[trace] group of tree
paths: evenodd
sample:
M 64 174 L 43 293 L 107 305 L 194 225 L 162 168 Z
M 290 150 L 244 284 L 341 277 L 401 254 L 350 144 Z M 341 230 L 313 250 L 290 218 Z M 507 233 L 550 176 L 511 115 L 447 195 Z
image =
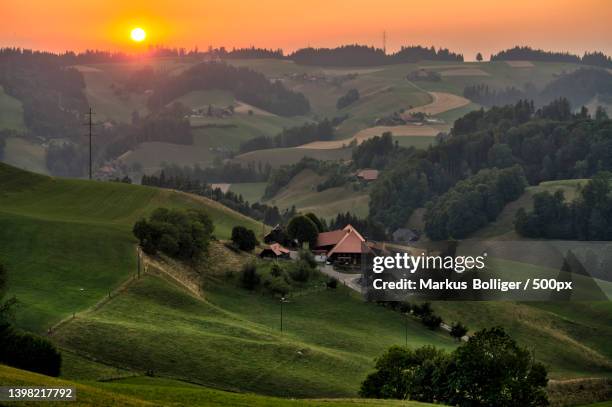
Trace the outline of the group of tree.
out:
M 533 196 L 533 211 L 526 211 L 523 207 L 517 211 L 515 219 L 515 230 L 522 236 L 534 238 L 584 240 L 595 241 L 612 241 L 612 172 L 599 172 L 580 191 L 579 196 L 573 201 L 567 202 L 561 189 L 553 194 L 547 191 L 538 193 Z
M 207 251 L 213 235 L 214 225 L 208 215 L 202 210 L 191 209 L 184 211 L 175 209 L 159 208 L 152 213 L 148 219 L 141 219 L 134 224 L 133 233 L 139 241 L 140 246 L 145 253 L 154 255 L 160 252 L 168 256 L 182 260 L 191 261 L 199 261 Z
M 467 85 L 464 89 L 463 95 L 472 101 L 488 107 L 515 103 L 522 99 L 534 100 L 536 106 L 541 106 L 561 97 L 568 99 L 571 105 L 576 106 L 587 104 L 596 97 L 601 104 L 612 100 L 612 74 L 605 69 L 588 67 L 584 67 L 570 72 L 561 74 L 550 82 L 543 88 L 539 90 L 531 83 L 526 83 L 523 87 L 508 86 L 504 88 L 496 88 L 484 83 Z
M 545 389 L 548 381 L 546 368 L 540 363 L 536 361 L 530 351 L 520 346 L 500 327 L 477 331 L 468 341 L 449 353 L 429 345 L 414 349 L 407 347 L 393 346 L 376 360 L 375 370 L 362 383 L 360 393 L 361 397 L 409 400 L 449 405 L 486 407 L 503 406 L 521 407 L 530 406 L 548 406 L 548 401 Z
M 348 90 L 346 94 L 340 97 L 337 101 L 337 102 L 336 106 L 338 110 L 342 109 L 356 102 L 360 99 L 360 94 L 358 90 L 353 88 L 353 89 Z
M 395 53 L 387 55 L 383 49 L 362 45 L 345 45 L 335 48 L 309 48 L 299 49 L 287 57 L 300 65 L 334 66 L 371 66 L 404 63 L 411 63 L 426 60 L 449 61 L 463 61 L 463 56 L 442 48 L 437 50 L 433 47 L 413 46 L 405 46 Z
M 244 153 L 257 150 L 298 146 L 304 144 L 315 141 L 325 141 L 334 139 L 335 135 L 335 130 L 332 122 L 326 118 L 318 122 L 311 122 L 296 126 L 283 129 L 280 133 L 273 137 L 267 136 L 263 136 L 252 138 L 240 144 L 240 152 Z
M 299 250 L 297 261 L 259 262 L 253 262 L 244 264 L 240 270 L 239 279 L 239 284 L 245 289 L 251 291 L 262 289 L 274 295 L 285 296 L 295 289 L 307 283 L 316 273 L 316 263 L 312 254 L 307 250 Z
M 349 212 L 344 213 L 340 213 L 329 221 L 328 229 L 335 230 L 341 229 L 350 224 L 366 239 L 376 241 L 383 241 L 388 239 L 388 235 L 384 227 L 380 224 L 369 218 L 361 218 Z
M 444 139 L 426 151 L 409 150 L 399 158 L 390 160 L 378 180 L 373 184 L 370 196 L 370 217 L 388 228 L 402 227 L 407 222 L 414 209 L 422 207 L 435 197 L 444 194 L 459 181 L 467 178 L 486 168 L 506 168 L 518 164 L 522 169 L 529 184 L 535 185 L 548 180 L 588 177 L 602 170 L 612 170 L 612 123 L 606 116 L 599 114 L 593 119 L 585 108 L 574 114 L 567 99 L 558 99 L 536 110 L 532 101 L 520 101 L 515 104 L 474 111 L 456 120 L 451 131 L 452 136 Z
M 480 170 L 477 174 L 460 181 L 445 193 L 439 196 L 429 203 L 424 217 L 426 234 L 433 240 L 461 239 L 496 219 L 507 203 L 511 202 L 519 198 L 523 192 L 527 184 L 522 168 L 517 165 L 502 169 L 493 168 Z
M 353 163 L 356 168 L 373 168 L 381 170 L 385 168 L 388 163 L 393 159 L 408 152 L 406 149 L 400 149 L 396 142 L 394 144 L 391 132 L 385 132 L 380 136 L 375 136 L 364 141 L 359 145 L 353 149 L 352 154 Z
M 540 49 L 535 49 L 528 46 L 516 46 L 516 47 L 498 52 L 497 54 L 491 55 L 491 61 L 525 60 L 530 61 L 555 62 L 580 63 L 587 65 L 591 65 L 605 67 L 612 67 L 612 59 L 608 56 L 601 52 L 585 52 L 582 58 L 580 56 L 566 52 L 561 52 L 547 51 Z
M 187 191 L 191 187 L 196 188 L 203 184 L 222 183 L 238 183 L 261 182 L 266 181 L 272 171 L 271 166 L 267 163 L 264 165 L 251 162 L 242 165 L 238 163 L 226 161 L 212 166 L 203 168 L 197 164 L 193 166 L 182 166 L 175 164 L 170 164 L 164 165 L 157 175 L 143 176 L 142 184 L 183 190 Z
M 177 98 L 194 90 L 200 90 L 221 89 L 233 92 L 236 98 L 254 106 L 282 116 L 289 116 L 304 115 L 310 111 L 310 103 L 303 94 L 288 89 L 279 81 L 271 82 L 263 74 L 244 67 L 237 67 L 220 62 L 205 62 L 193 66 L 176 76 L 168 77 L 163 81 L 157 84 L 148 102 L 151 109 L 156 110 Z
M 179 190 L 212 199 L 240 213 L 269 225 L 273 225 L 287 222 L 297 213 L 294 206 L 281 211 L 277 206 L 271 206 L 257 202 L 250 203 L 244 200 L 242 196 L 229 190 L 224 192 L 219 188 L 215 188 L 201 179 L 209 179 L 206 175 L 211 168 L 201 169 L 197 167 L 184 167 L 182 172 L 178 166 L 171 166 L 161 171 L 159 175 L 143 175 L 141 183 L 145 185 Z M 221 167 L 229 170 L 234 168 L 233 163 Z M 231 172 L 227 172 L 224 179 L 233 179 Z M 239 169 L 234 175 L 243 173 L 244 169 L 238 165 Z M 246 169 L 251 172 L 246 179 L 255 173 L 250 166 Z M 223 175 L 222 171 L 215 175 Z M 244 180 L 240 182 L 251 182 Z
M 253 230 L 247 228 L 243 226 L 235 226 L 232 230 L 231 239 L 234 245 L 240 250 L 249 252 L 253 250 L 259 243 L 257 239 Z
M 62 362 L 61 354 L 48 339 L 22 331 L 14 326 L 14 309 L 17 304 L 16 297 L 6 298 L 8 283 L 7 269 L 0 263 L 0 363 L 18 368 L 52 376 L 59 376 Z

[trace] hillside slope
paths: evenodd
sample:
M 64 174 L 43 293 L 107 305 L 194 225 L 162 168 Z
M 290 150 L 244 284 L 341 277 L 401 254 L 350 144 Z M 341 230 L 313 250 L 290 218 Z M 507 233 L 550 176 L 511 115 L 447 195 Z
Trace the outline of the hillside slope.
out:
M 4 164 L 0 165 L 0 258 L 9 270 L 10 290 L 21 303 L 17 315 L 18 325 L 42 333 L 56 322 L 97 302 L 136 270 L 135 239 L 130 232 L 134 222 L 159 207 L 184 208 L 201 208 L 208 212 L 215 225 L 215 235 L 220 238 L 228 238 L 234 225 L 240 224 L 255 230 L 261 229 L 258 223 L 219 204 L 204 198 L 173 191 L 116 183 L 108 183 L 46 177 L 22 171 Z
M 431 404 L 401 401 L 349 399 L 329 400 L 322 399 L 316 400 L 293 400 L 261 396 L 250 394 L 239 394 L 215 390 L 179 381 L 147 377 L 136 377 L 106 382 L 76 382 L 54 378 L 9 367 L 4 365 L 0 365 L 0 382 L 4 385 L 17 386 L 76 387 L 77 401 L 66 402 L 72 406 L 159 406 L 164 405 L 187 406 L 210 406 L 214 407 L 231 406 L 292 406 L 296 407 L 319 406 L 354 407 L 363 406 L 379 407 L 386 406 L 403 406 L 408 407 L 431 406 Z M 18 405 L 39 405 L 41 402 L 23 402 Z

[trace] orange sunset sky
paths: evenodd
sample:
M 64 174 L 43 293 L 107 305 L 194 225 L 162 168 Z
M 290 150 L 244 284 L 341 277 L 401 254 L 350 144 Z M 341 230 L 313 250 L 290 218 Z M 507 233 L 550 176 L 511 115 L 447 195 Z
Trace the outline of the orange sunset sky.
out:
M 136 51 L 151 44 L 203 49 L 209 46 L 243 47 L 252 45 L 271 48 L 282 48 L 288 51 L 305 46 L 326 47 L 352 43 L 382 46 L 382 31 L 387 30 L 387 48 L 392 51 L 403 45 L 413 44 L 443 46 L 465 54 L 466 59 L 473 59 L 476 52 L 481 50 L 486 57 L 493 52 L 516 45 L 530 45 L 534 47 L 579 53 L 589 50 L 600 50 L 612 54 L 612 1 L 608 0 L 502 0 L 351 0 L 313 0 L 305 1 L 258 0 L 211 1 L 205 0 L 53 0 L 0 0 L 0 46 L 15 46 L 54 51 L 94 49 Z M 140 45 L 129 40 L 129 31 L 138 25 L 147 31 L 147 39 Z

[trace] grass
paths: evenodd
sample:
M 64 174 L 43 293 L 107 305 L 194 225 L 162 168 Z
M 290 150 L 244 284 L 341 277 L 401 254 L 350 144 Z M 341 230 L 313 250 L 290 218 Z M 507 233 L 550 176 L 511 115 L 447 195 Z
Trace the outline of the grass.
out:
M 267 184 L 266 182 L 256 182 L 254 183 L 237 183 L 231 184 L 230 189 L 231 192 L 242 195 L 243 199 L 251 203 L 260 202 L 262 198 L 266 188 Z
M 130 231 L 134 222 L 158 207 L 189 208 L 201 207 L 208 212 L 215 224 L 215 234 L 221 238 L 228 238 L 234 225 L 241 224 L 256 230 L 260 228 L 258 223 L 207 199 L 165 190 L 124 184 L 53 178 L 22 171 L 0 163 L 0 221 L 4 227 L 0 231 L 0 257 L 9 270 L 10 288 L 23 305 L 18 308 L 17 321 L 21 327 L 40 332 L 61 319 L 94 304 L 136 270 L 135 239 Z
M 304 157 L 309 157 L 321 160 L 351 160 L 352 148 L 332 149 L 326 150 L 322 149 L 292 148 L 283 148 L 260 150 L 254 151 L 236 156 L 234 160 L 238 162 L 245 163 L 252 162 L 256 164 L 261 162 L 262 164 L 269 163 L 274 169 L 284 165 L 289 165 L 298 162 Z
M 307 212 L 312 212 L 323 218 L 331 218 L 340 213 L 350 212 L 360 217 L 366 217 L 368 212 L 369 195 L 367 189 L 363 189 L 358 191 L 353 190 L 352 185 L 331 188 L 320 192 L 316 191 L 316 186 L 326 178 L 325 176 L 320 176 L 311 170 L 304 170 L 294 177 L 289 184 L 280 191 L 273 197 L 265 202 L 268 204 L 275 205 L 282 209 L 289 208 L 294 205 L 298 211 Z
M 105 382 L 78 382 L 54 378 L 5 366 L 0 364 L 0 382 L 7 386 L 76 387 L 77 400 L 68 403 L 75 406 L 158 406 L 162 405 L 185 406 L 209 406 L 213 407 L 234 406 L 242 406 L 295 407 L 324 406 L 347 407 L 369 406 L 373 407 L 396 406 L 416 407 L 431 405 L 423 403 L 402 401 L 354 399 L 338 399 L 296 400 L 227 392 L 212 389 L 174 380 L 148 377 L 136 377 Z M 39 405 L 41 402 L 23 402 L 18 405 Z M 48 402 L 49 405 L 64 405 L 65 402 Z
M 277 298 L 237 288 L 234 282 L 206 279 L 204 299 L 195 297 L 157 277 L 145 276 L 98 310 L 81 315 L 64 326 L 53 336 L 61 345 L 84 355 L 90 355 L 111 365 L 141 373 L 149 370 L 158 375 L 233 391 L 251 392 L 286 397 L 355 397 L 360 382 L 372 368 L 374 358 L 390 345 L 403 343 L 405 332 L 404 320 L 399 314 L 364 302 L 348 289 L 326 290 L 322 281 L 294 295 L 284 307 L 284 332 L 279 331 L 279 303 Z M 409 344 L 416 346 L 433 344 L 449 349 L 456 346 L 446 333 L 428 331 L 415 321 L 408 321 Z M 376 340 L 372 340 L 372 332 L 376 332 Z
M 10 95 L 6 94 L 2 86 L 0 86 L 0 129 L 10 129 L 20 131 L 24 131 L 25 127 L 23 115 L 23 107 L 21 102 Z
M 217 107 L 225 107 L 231 105 L 235 100 L 231 92 L 220 90 L 200 90 L 196 91 L 192 91 L 180 97 L 169 103 L 170 104 L 177 102 L 181 103 L 186 106 L 193 109 L 198 108 L 206 108 L 210 105 Z

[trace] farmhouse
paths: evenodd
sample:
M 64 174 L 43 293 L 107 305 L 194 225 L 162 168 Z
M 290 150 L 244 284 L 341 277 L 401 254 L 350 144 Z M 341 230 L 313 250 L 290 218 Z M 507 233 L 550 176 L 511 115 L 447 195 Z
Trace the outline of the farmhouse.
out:
M 278 243 L 271 243 L 268 248 L 263 249 L 259 256 L 260 258 L 283 259 L 290 259 L 290 250 L 284 247 Z
M 371 181 L 375 181 L 378 177 L 379 175 L 379 171 L 375 169 L 362 169 L 355 175 L 362 180 L 367 182 Z
M 315 253 L 325 255 L 328 261 L 339 264 L 356 265 L 360 263 L 362 254 L 369 253 L 371 249 L 366 245 L 366 241 L 358 231 L 350 225 L 346 225 L 343 229 L 320 233 L 317 238 L 316 246 L 314 250 Z

